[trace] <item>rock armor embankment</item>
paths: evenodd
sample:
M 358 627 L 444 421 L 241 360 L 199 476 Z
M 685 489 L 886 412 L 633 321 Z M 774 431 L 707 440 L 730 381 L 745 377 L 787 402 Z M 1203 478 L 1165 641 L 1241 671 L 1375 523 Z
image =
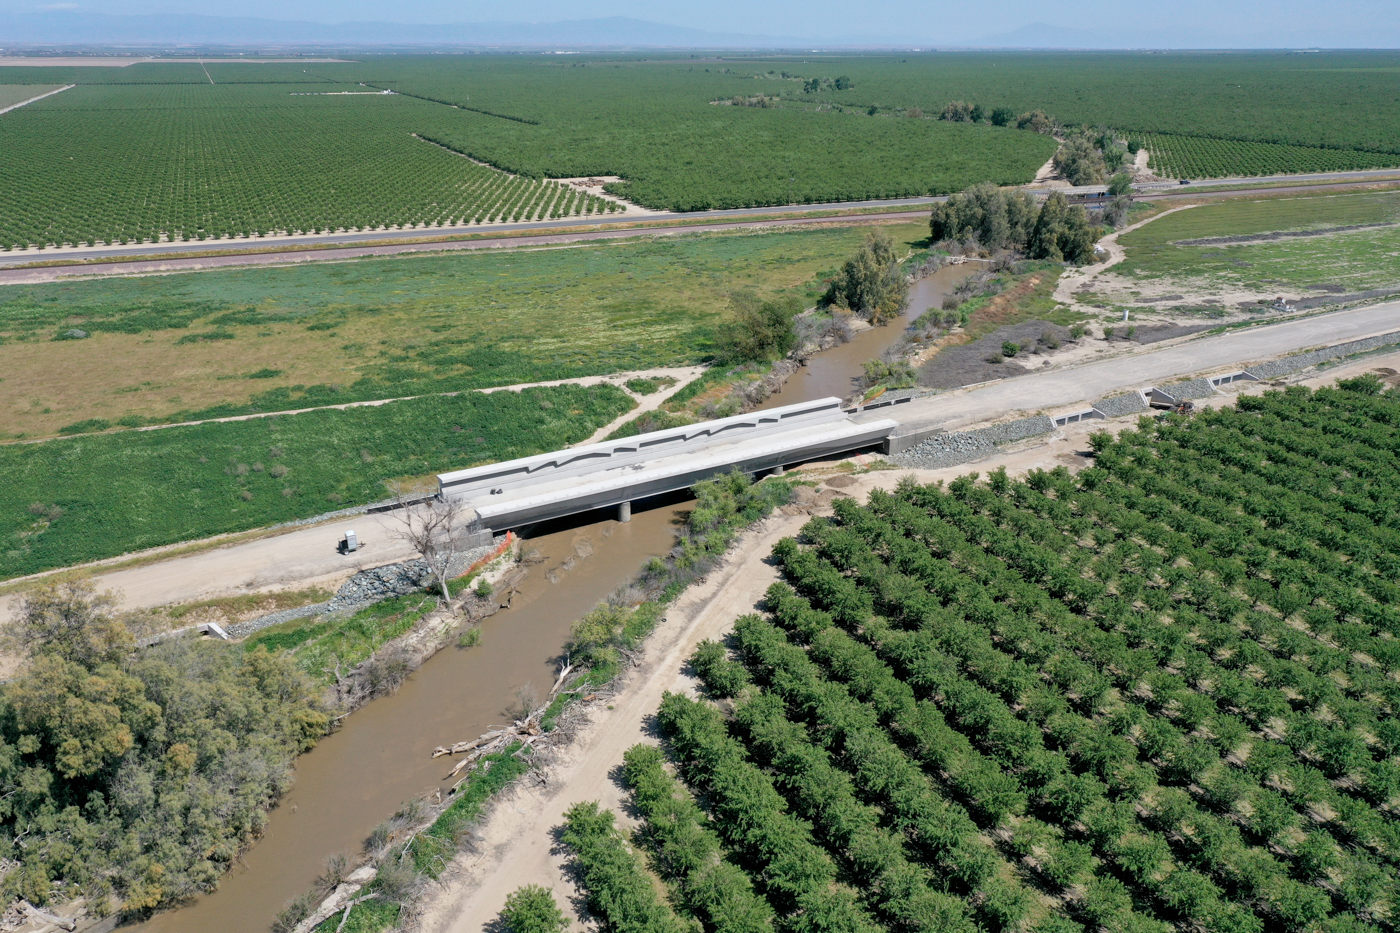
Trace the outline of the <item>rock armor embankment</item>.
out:
M 332 599 L 324 602 L 280 611 L 230 626 L 227 631 L 232 638 L 241 638 L 267 627 L 296 619 L 339 612 L 352 612 L 386 599 L 407 594 L 423 588 L 428 572 L 428 566 L 421 558 L 358 572 L 342 585 Z M 498 545 L 492 544 L 467 551 L 458 557 L 450 571 L 455 575 L 493 552 Z
M 935 435 L 902 453 L 890 456 L 890 460 L 902 466 L 921 469 L 935 469 L 959 465 L 987 456 L 999 445 L 1053 432 L 1056 426 L 1048 416 L 1038 415 L 966 432 Z

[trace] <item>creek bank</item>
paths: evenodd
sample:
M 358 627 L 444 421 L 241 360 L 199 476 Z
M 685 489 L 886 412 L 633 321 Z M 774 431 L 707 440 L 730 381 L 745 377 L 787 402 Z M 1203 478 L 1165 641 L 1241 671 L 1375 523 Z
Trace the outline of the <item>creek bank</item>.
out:
M 232 638 L 242 638 L 267 627 L 303 618 L 340 612 L 354 612 L 388 598 L 405 595 L 424 588 L 429 575 L 427 563 L 420 558 L 359 571 L 341 586 L 331 600 L 275 612 L 229 626 L 227 630 Z M 448 575 L 459 577 L 469 567 L 499 548 L 499 542 L 469 550 L 460 555 Z
M 407 632 L 382 644 L 370 656 L 343 675 L 339 675 L 327 692 L 327 702 L 340 712 L 333 724 L 377 697 L 396 691 L 406 678 L 447 645 L 462 625 L 472 626 L 508 607 L 529 569 L 520 560 L 520 538 L 510 534 L 503 541 L 474 558 L 477 549 L 464 555 L 461 576 L 480 563 L 480 572 L 474 579 L 486 581 L 489 586 L 486 595 L 465 588 L 445 608 L 429 590 L 423 596 L 438 602 L 438 607 L 428 613 Z M 418 584 L 406 592 L 425 591 L 422 582 L 427 570 L 425 564 Z M 404 585 L 405 571 L 388 575 L 400 586 Z M 376 582 L 364 582 L 360 586 L 385 586 Z M 424 563 L 411 560 L 410 566 Z
M 1045 415 L 1038 415 L 997 424 L 967 432 L 938 434 L 899 454 L 891 455 L 888 459 L 899 466 L 917 469 L 939 469 L 963 464 L 989 456 L 1000 446 L 1050 433 L 1055 430 L 1055 423 Z
M 434 748 L 431 758 L 464 754 L 449 774 L 468 773 L 449 790 L 414 808 L 418 818 L 395 831 L 407 841 L 382 847 L 376 858 L 379 872 L 410 859 L 422 881 L 437 879 L 460 849 L 475 850 L 474 833 L 469 829 L 486 811 L 486 798 L 528 773 L 540 784 L 549 783 L 553 749 L 573 741 L 576 720 L 586 715 L 590 703 L 607 699 L 619 690 L 622 679 L 642 660 L 650 634 L 665 621 L 667 610 L 690 585 L 701 581 L 720 564 L 738 537 L 778 509 L 786 511 L 794 500 L 795 483 L 773 477 L 755 484 L 741 474 L 729 474 L 696 484 L 697 503 L 666 558 L 653 558 L 627 583 L 573 624 L 566 653 L 546 699 L 523 706 L 512 724 L 472 739 Z M 317 907 L 305 903 L 308 918 L 295 926 L 285 925 L 292 933 L 308 933 L 344 907 L 345 895 L 334 893 Z M 453 816 L 465 797 L 475 794 L 479 804 L 470 815 Z M 352 920 L 356 907 L 352 904 L 345 917 Z

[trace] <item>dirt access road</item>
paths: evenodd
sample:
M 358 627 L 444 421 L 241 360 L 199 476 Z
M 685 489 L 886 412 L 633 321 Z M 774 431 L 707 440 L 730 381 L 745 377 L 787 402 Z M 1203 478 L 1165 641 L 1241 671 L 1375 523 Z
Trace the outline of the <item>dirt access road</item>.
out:
M 1157 349 L 1119 351 L 1103 350 L 1106 358 L 918 399 L 891 409 L 880 409 L 856 416 L 856 421 L 893 417 L 901 421 L 900 433 L 935 428 L 951 429 L 974 423 L 990 422 L 1016 411 L 1038 411 L 1085 403 L 1126 388 L 1154 386 L 1184 375 L 1243 368 L 1245 364 L 1275 358 L 1299 350 L 1344 342 L 1400 330 L 1400 301 L 1237 329 L 1219 335 L 1197 337 Z
M 1128 387 L 1142 387 L 1183 375 L 1201 373 L 1279 356 L 1301 349 L 1340 342 L 1400 329 L 1400 301 L 1366 308 L 1336 312 L 1198 338 L 1160 349 L 1124 353 L 1108 358 L 930 397 L 856 416 L 857 420 L 887 417 L 899 418 L 902 432 L 993 421 L 1015 412 L 1041 410 L 1086 402 Z M 382 516 L 359 515 L 320 525 L 300 527 L 188 555 L 105 573 L 93 566 L 97 587 L 119 591 L 124 608 L 134 609 L 248 593 L 333 583 L 362 568 L 408 558 L 408 550 L 394 540 Z M 349 558 L 332 550 L 345 527 L 354 528 L 370 546 Z M 8 618 L 16 596 L 0 597 L 0 618 Z
M 924 216 L 918 212 L 889 212 L 860 215 L 763 219 L 713 224 L 668 224 L 587 231 L 464 240 L 434 240 L 339 248 L 291 249 L 284 251 L 213 256 L 166 257 L 161 259 L 86 263 L 73 265 L 6 268 L 8 257 L 0 259 L 0 285 L 44 283 L 64 279 L 112 276 L 137 276 L 171 274 L 217 268 L 260 266 L 284 266 L 307 262 L 343 262 L 367 257 L 469 250 L 511 249 L 566 246 L 585 242 L 780 227 L 834 225 L 848 226 L 868 223 L 921 222 Z M 43 261 L 46 257 L 30 257 L 26 262 Z M 222 249 L 238 248 L 225 244 Z
M 635 826 L 618 773 L 625 750 L 639 743 L 655 744 L 654 715 L 665 691 L 696 695 L 697 682 L 684 671 L 684 663 L 700 640 L 722 638 L 738 616 L 758 609 L 766 588 L 780 576 L 767 557 L 780 538 L 795 535 L 813 514 L 826 514 L 832 496 L 851 495 L 864 502 L 872 489 L 890 489 L 907 475 L 922 483 L 946 481 L 973 470 L 984 472 L 1003 465 L 1012 475 L 1064 465 L 1076 470 L 1092 462 L 1080 453 L 1088 448 L 1088 434 L 1105 429 L 1118 430 L 1135 425 L 1137 415 L 1070 426 L 1048 440 L 998 453 L 984 461 L 940 470 L 895 470 L 848 477 L 817 469 L 814 478 L 825 478 L 821 498 L 805 507 L 789 506 L 745 535 L 715 572 L 681 596 L 646 645 L 640 665 L 628 675 L 616 696 L 592 704 L 575 742 L 560 752 L 547 787 L 519 785 L 504 794 L 474 839 L 475 854 L 460 854 L 444 878 L 445 888 L 427 907 L 421 928 L 429 933 L 479 933 L 495 929 L 506 895 L 521 886 L 536 883 L 552 889 L 560 904 L 576 900 L 576 892 L 551 832 L 563 822 L 565 812 L 576 803 L 595 800 L 614 811 L 623 825 Z M 1396 362 L 1399 353 L 1342 366 L 1304 384 L 1316 386 Z M 1232 394 L 1257 393 L 1265 388 L 1257 384 L 1240 384 Z M 1231 404 L 1232 398 L 1220 396 L 1209 404 Z

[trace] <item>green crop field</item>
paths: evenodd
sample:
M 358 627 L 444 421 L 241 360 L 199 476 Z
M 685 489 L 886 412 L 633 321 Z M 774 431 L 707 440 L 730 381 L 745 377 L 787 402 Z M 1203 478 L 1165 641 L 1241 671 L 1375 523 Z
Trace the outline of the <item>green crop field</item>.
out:
M 513 178 L 411 135 L 435 132 L 441 106 L 398 95 L 297 96 L 279 85 L 215 86 L 208 85 L 82 86 L 9 113 L 0 122 L 0 143 L 8 153 L 0 168 L 0 245 L 154 242 L 159 240 L 262 236 L 268 234 L 547 218 L 611 210 L 613 204 L 556 183 Z
M 1166 279 L 1195 280 L 1202 284 L 1274 293 L 1281 287 L 1299 289 L 1318 286 L 1355 291 L 1395 286 L 1400 267 L 1400 193 L 1386 192 L 1230 201 L 1207 204 L 1162 217 L 1120 238 L 1127 257 L 1112 272 L 1138 280 Z M 1276 233 L 1304 233 L 1313 235 L 1250 239 Z
M 839 266 L 863 242 L 867 228 L 852 226 L 679 236 L 541 250 L 454 252 L 269 268 L 210 270 L 188 275 L 111 278 L 0 288 L 0 436 L 44 436 L 93 419 L 131 425 L 469 389 L 701 362 L 711 351 L 711 330 L 736 288 L 769 294 L 794 289 L 810 305 L 822 288 L 820 275 Z M 905 250 L 928 235 L 925 223 L 885 226 Z M 75 327 L 91 334 L 86 340 L 58 339 Z
M 387 498 L 386 482 L 561 448 L 584 439 L 634 405 L 618 388 L 606 385 L 587 388 L 571 386 L 420 399 L 377 406 L 140 432 L 136 431 L 0 447 L 0 578 L 8 578 L 170 543 L 255 528 Z
M 120 68 L 0 68 L 0 85 L 78 83 L 78 87 L 0 118 L 0 245 L 220 236 L 540 216 L 607 207 L 540 183 L 545 178 L 619 175 L 610 190 L 649 207 L 685 210 L 947 193 L 979 181 L 1025 183 L 1054 151 L 1055 141 L 1026 131 L 934 120 L 951 99 L 1022 111 L 1039 108 L 1068 124 L 1105 125 L 1131 135 L 1157 134 L 1163 170 L 1196 176 L 1390 165 L 1400 150 L 1400 73 L 1394 53 L 1335 52 L 1306 56 L 1271 53 L 970 53 L 717 59 L 556 56 L 369 56 L 357 62 L 289 64 L 149 63 Z M 528 178 L 515 183 L 427 141 Z
M 1400 153 L 1391 153 L 1298 146 L 1263 142 L 1147 133 L 1139 137 L 1150 153 L 1149 169 L 1159 176 L 1184 179 L 1235 176 L 1255 176 L 1285 173 L 1349 171 L 1400 166 Z
M 1063 466 L 1013 482 L 1001 471 L 929 487 L 908 481 L 861 504 L 846 498 L 773 551 L 785 579 L 768 590 L 762 615 L 740 617 L 728 646 L 705 643 L 691 660 L 714 703 L 668 693 L 657 716 L 680 781 L 667 772 L 655 746 L 628 751 L 625 772 L 641 824 L 634 836 L 671 897 L 650 901 L 649 931 L 740 928 L 745 930 L 1136 931 L 1390 931 L 1400 899 L 1400 670 L 1399 397 L 1364 383 L 1347 388 L 1274 392 L 1187 420 L 1146 421 L 1116 438 L 1096 435 L 1094 465 L 1075 477 Z M 614 904 L 639 904 L 635 858 L 572 843 L 575 873 L 597 921 L 612 925 Z M 575 808 L 564 839 L 577 839 Z

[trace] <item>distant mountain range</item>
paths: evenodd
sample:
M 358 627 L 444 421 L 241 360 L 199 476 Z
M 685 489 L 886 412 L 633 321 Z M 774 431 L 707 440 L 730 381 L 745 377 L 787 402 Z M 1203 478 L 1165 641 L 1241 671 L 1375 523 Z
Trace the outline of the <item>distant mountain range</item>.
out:
M 168 45 L 394 46 L 551 48 L 798 48 L 811 45 L 811 39 L 712 32 L 621 17 L 544 23 L 409 24 L 386 22 L 350 22 L 331 24 L 313 22 L 195 15 L 115 15 L 57 10 L 8 15 L 0 26 L 0 45 L 123 45 L 145 47 Z
M 1004 33 L 979 37 L 853 36 L 819 38 L 718 32 L 619 17 L 540 23 L 502 23 L 415 24 L 355 21 L 331 24 L 315 22 L 183 14 L 116 15 L 55 9 L 32 12 L 3 11 L 0 15 L 0 48 L 22 46 L 123 46 L 147 49 L 172 46 L 397 47 L 559 49 L 662 49 L 971 48 L 1118 49 L 1129 48 L 1230 48 L 1229 38 L 1205 35 L 1189 23 L 1169 24 L 1150 31 L 1115 28 L 1084 29 L 1036 22 Z M 1368 48 L 1400 47 L 1400 29 L 1379 22 L 1365 40 Z M 1247 47 L 1288 47 L 1293 36 L 1260 34 L 1243 45 Z M 1315 42 L 1337 46 L 1356 45 L 1342 36 L 1329 36 L 1323 26 L 1311 37 Z

